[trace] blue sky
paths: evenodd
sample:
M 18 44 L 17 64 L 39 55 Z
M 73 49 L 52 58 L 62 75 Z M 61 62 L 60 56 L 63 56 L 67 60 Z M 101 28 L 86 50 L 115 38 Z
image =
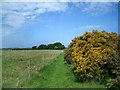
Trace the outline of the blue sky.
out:
M 41 44 L 49 44 L 57 42 L 61 42 L 63 44 L 67 47 L 73 38 L 82 35 L 86 31 L 90 32 L 94 29 L 95 30 L 102 31 L 103 29 L 107 31 L 108 32 L 114 32 L 118 33 L 118 3 L 108 2 L 81 2 L 74 3 L 70 2 L 68 3 L 64 2 L 46 3 L 32 3 L 16 3 L 10 2 L 12 3 L 3 3 L 3 11 L 2 16 L 3 14 L 2 21 L 2 47 L 5 48 L 27 48 L 31 47 L 35 45 L 38 46 Z

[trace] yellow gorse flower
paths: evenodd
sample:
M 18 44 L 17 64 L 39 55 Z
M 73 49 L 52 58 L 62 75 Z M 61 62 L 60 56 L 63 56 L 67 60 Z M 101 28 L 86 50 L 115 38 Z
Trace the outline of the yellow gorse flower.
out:
M 118 42 L 115 41 L 118 41 L 120 39 L 116 33 L 107 33 L 104 29 L 102 32 L 96 31 L 98 30 L 93 30 L 92 33 L 86 32 L 81 36 L 77 37 L 74 38 L 68 47 L 65 52 L 66 53 L 64 57 L 65 57 L 66 61 L 70 61 L 75 63 L 75 68 L 77 69 L 73 72 L 76 72 L 80 76 L 91 77 L 95 75 L 98 70 L 99 72 L 99 70 L 104 62 L 107 60 L 109 60 L 111 56 L 114 55 L 114 58 L 119 57 L 116 54 L 115 48 L 116 50 L 117 46 L 113 45 Z M 111 42 L 114 40 L 115 43 Z M 111 53 L 112 51 L 112 54 Z

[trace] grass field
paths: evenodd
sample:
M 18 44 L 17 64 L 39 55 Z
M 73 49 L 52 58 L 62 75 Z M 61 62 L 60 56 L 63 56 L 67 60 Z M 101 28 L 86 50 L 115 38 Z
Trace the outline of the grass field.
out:
M 29 59 L 31 59 L 31 77 L 35 75 L 33 74 L 37 74 L 40 69 L 49 64 L 53 62 L 52 59 L 56 58 L 61 52 L 64 52 L 61 50 L 3 50 L 2 55 L 2 79 L 3 87 L 9 87 L 7 88 L 11 87 L 14 88 L 19 86 L 17 85 L 21 85 L 25 83 L 29 78 L 28 79 L 29 73 Z
M 0 50 L 0 90 L 2 87 L 2 50 Z
M 14 87 L 31 88 L 107 88 L 103 85 L 101 85 L 97 82 L 93 81 L 84 83 L 78 82 L 75 76 L 72 71 L 72 69 L 69 65 L 65 64 L 64 57 L 64 53 L 61 53 L 64 51 L 59 51 L 54 50 L 48 51 L 41 50 L 39 51 L 33 50 L 35 51 L 30 50 L 22 51 L 23 50 L 17 51 L 18 50 L 14 51 L 3 51 L 3 87 Z M 31 75 L 32 76 L 28 77 L 28 61 L 31 56 Z M 42 61 L 44 55 L 44 64 Z

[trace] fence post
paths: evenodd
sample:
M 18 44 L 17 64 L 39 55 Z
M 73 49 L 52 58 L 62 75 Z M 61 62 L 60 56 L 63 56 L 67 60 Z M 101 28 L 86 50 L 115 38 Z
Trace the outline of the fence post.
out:
M 19 83 L 19 79 L 17 77 L 16 89 L 18 87 Z
M 54 57 L 54 53 L 52 53 L 51 61 Z
M 31 58 L 29 58 L 29 77 L 30 77 L 31 65 Z
M 56 52 L 55 54 L 55 59 L 56 57 Z
M 48 63 L 50 63 L 50 58 L 51 60 L 50 56 L 50 52 L 49 54 Z
M 43 61 L 42 59 L 43 63 L 43 68 L 44 66 L 44 54 L 43 57 Z

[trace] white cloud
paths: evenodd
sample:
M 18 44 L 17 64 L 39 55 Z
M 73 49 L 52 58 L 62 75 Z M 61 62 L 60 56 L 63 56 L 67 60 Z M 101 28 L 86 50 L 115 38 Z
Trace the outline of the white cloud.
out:
M 94 30 L 105 27 L 101 25 L 86 25 L 88 26 L 84 26 L 73 29 L 76 30 L 93 30 L 94 28 Z
M 48 2 L 50 3 L 46 2 L 45 3 L 41 2 L 30 2 L 32 3 L 22 2 L 16 3 L 12 2 L 8 3 L 9 2 L 6 2 L 2 4 L 3 8 L 2 14 L 3 16 L 3 20 L 2 18 L 3 22 L 2 23 L 8 27 L 12 30 L 19 28 L 25 24 L 23 23 L 27 23 L 27 20 L 33 20 L 39 16 L 40 14 L 48 12 L 62 12 L 66 11 L 69 7 L 68 8 L 68 3 L 54 2 Z M 113 4 L 113 3 L 91 2 L 87 3 L 89 2 L 83 2 L 85 3 L 79 2 L 81 3 L 74 3 L 74 6 L 75 4 L 77 8 L 80 7 L 82 8 L 82 12 L 90 14 L 94 16 L 96 15 L 100 15 L 108 13 L 112 10 L 113 10 L 114 5 Z M 8 32 L 6 28 L 6 31 L 4 28 L 3 32 Z
M 57 1 L 62 2 L 119 2 L 119 0 L 3 0 L 3 2 L 49 2 L 47 1 L 52 2 L 59 2 Z
M 6 22 L 4 23 L 10 26 L 15 28 L 15 29 L 20 27 L 25 21 L 25 18 L 21 16 L 20 16 L 17 14 L 9 14 L 11 15 L 7 15 L 4 22 Z
M 82 27 L 80 28 L 91 29 L 100 28 L 104 26 L 98 25 L 89 25 L 87 26 Z
M 84 2 L 85 6 L 82 11 L 90 14 L 93 16 L 103 15 L 108 13 L 115 9 L 115 7 L 116 7 L 118 6 L 114 3 L 110 2 L 91 2 L 89 3 L 85 3 Z
M 58 11 L 63 12 L 67 9 L 67 5 L 66 3 L 62 3 L 62 4 L 59 2 L 51 3 L 53 2 L 49 3 L 41 3 L 43 2 L 39 3 L 34 3 L 36 2 L 32 3 L 16 3 L 10 2 L 12 3 L 3 3 L 3 23 L 4 25 L 8 25 L 8 26 L 13 28 L 14 29 L 21 27 L 23 24 L 27 22 L 27 20 L 33 20 L 41 14 L 47 12 L 51 12 Z

